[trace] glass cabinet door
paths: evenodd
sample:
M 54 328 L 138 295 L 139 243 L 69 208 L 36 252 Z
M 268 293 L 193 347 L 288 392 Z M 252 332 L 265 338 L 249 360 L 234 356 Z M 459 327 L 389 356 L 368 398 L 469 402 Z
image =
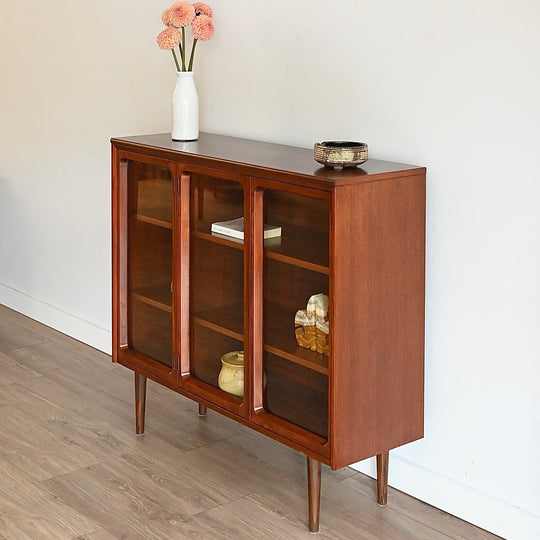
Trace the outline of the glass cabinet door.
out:
M 246 315 L 245 286 L 247 239 L 243 238 L 243 221 L 246 207 L 245 187 L 242 182 L 208 175 L 190 173 L 190 326 L 189 383 L 196 385 L 198 393 L 215 403 L 238 413 L 243 404 L 244 390 L 247 386 L 247 358 L 244 367 L 243 354 L 248 354 L 245 336 Z M 228 228 L 230 221 L 235 221 L 236 230 Z
M 161 365 L 173 369 L 172 291 L 173 283 L 173 232 L 172 217 L 173 175 L 169 167 L 150 163 L 131 161 L 127 161 L 127 276 L 127 335 L 129 348 L 143 354 Z
M 281 233 L 278 237 L 265 239 L 262 259 L 263 273 L 263 290 L 262 305 L 263 315 L 262 380 L 255 381 L 255 385 L 262 386 L 262 406 L 265 412 L 280 420 L 293 424 L 324 439 L 328 438 L 328 400 L 329 316 L 329 197 L 319 198 L 273 189 L 263 189 L 263 212 L 265 228 L 281 227 Z

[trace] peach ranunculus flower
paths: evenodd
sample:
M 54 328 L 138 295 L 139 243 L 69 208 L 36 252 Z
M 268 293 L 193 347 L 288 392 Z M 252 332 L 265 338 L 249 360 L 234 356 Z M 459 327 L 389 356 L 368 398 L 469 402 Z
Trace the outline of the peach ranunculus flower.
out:
M 196 15 L 198 15 L 202 14 L 211 17 L 213 16 L 213 11 L 211 7 L 206 4 L 202 2 L 194 2 L 193 5 L 195 9 Z
M 160 48 L 166 50 L 172 50 L 180 44 L 181 38 L 181 34 L 179 30 L 173 26 L 169 26 L 162 31 L 157 37 L 157 42 Z
M 195 10 L 194 6 L 190 3 L 186 1 L 182 1 L 176 2 L 169 8 L 169 16 L 170 24 L 178 28 L 182 28 L 187 26 L 191 24 L 195 17 Z
M 200 15 L 195 18 L 192 24 L 193 33 L 194 39 L 202 41 L 206 41 L 210 39 L 214 34 L 214 30 L 215 30 L 213 21 L 211 17 L 207 15 Z

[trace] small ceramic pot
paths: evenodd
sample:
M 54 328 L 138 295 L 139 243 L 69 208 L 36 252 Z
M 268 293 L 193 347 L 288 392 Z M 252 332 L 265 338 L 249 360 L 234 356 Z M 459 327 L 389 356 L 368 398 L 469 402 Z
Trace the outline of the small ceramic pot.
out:
M 224 391 L 239 397 L 243 397 L 244 387 L 244 351 L 232 351 L 222 356 L 221 359 L 222 367 L 218 377 L 218 387 Z

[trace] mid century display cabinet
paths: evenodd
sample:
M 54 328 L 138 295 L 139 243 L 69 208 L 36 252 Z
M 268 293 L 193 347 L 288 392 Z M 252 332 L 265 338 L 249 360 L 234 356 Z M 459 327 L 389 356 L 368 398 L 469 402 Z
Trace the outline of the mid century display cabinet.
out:
M 320 463 L 337 469 L 372 456 L 378 456 L 378 503 L 386 503 L 388 450 L 423 437 L 425 168 L 371 160 L 357 168 L 334 170 L 317 165 L 310 150 L 202 133 L 198 141 L 186 143 L 172 142 L 169 134 L 112 139 L 113 217 L 113 360 L 135 371 L 136 433 L 144 433 L 146 379 L 151 379 L 196 401 L 201 415 L 209 407 L 305 454 L 308 462 L 309 527 L 312 532 L 319 528 Z M 323 313 L 327 335 L 318 333 L 329 349 L 321 353 L 298 344 L 294 318 L 314 294 L 328 300 L 328 311 Z M 218 385 L 223 356 L 234 351 L 243 351 L 243 392 L 233 394 Z M 213 233 L 212 224 L 244 217 L 244 239 Z M 278 237 L 264 239 L 264 224 L 282 228 Z

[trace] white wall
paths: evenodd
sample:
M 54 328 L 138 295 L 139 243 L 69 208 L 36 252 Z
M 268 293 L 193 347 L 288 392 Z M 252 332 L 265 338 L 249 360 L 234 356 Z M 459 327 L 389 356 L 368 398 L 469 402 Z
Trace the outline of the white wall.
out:
M 425 439 L 391 452 L 390 484 L 507 538 L 518 539 L 540 538 L 540 395 L 538 388 L 540 357 L 540 177 L 537 160 L 540 137 L 540 4 L 535 0 L 493 1 L 303 0 L 212 0 L 218 33 L 210 42 L 199 44 L 196 60 L 202 127 L 209 131 L 309 147 L 317 140 L 348 139 L 367 141 L 372 157 L 428 166 L 426 376 Z M 110 347 L 109 136 L 169 131 L 169 99 L 175 79 L 171 57 L 154 46 L 161 12 L 169 2 L 136 0 L 108 2 L 49 0 L 46 11 L 36 13 L 35 2 L 21 0 L 3 8 L 0 30 L 0 133 L 0 301 L 107 351 Z M 372 474 L 373 464 L 369 461 L 356 467 Z
M 45 4 L 27 0 L 3 2 L 0 28 L 0 301 L 101 349 L 110 351 L 110 137 L 167 130 L 170 105 L 164 95 L 175 76 L 155 41 L 160 25 L 161 2 L 122 0 L 107 2 L 48 0 Z

